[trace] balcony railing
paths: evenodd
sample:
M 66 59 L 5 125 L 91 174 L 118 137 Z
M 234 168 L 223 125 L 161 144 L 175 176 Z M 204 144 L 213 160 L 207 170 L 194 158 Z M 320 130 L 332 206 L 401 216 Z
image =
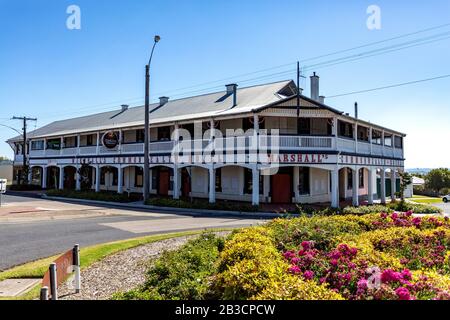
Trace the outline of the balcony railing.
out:
M 83 146 L 79 148 L 80 150 L 79 154 L 82 155 L 96 155 L 97 153 L 97 146 Z
M 68 156 L 70 156 L 77 155 L 78 151 L 78 148 L 76 147 L 72 147 L 68 148 L 63 148 L 61 151 L 61 155 Z

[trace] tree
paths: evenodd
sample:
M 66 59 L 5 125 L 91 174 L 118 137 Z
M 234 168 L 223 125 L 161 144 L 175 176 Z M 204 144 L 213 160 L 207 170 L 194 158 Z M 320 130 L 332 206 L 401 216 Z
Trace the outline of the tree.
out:
M 411 174 L 407 172 L 400 172 L 399 175 L 401 180 L 400 181 L 400 193 L 401 201 L 404 202 L 404 193 L 407 187 L 412 184 L 412 182 L 413 178 Z
M 442 189 L 445 188 L 450 188 L 450 170 L 446 168 L 440 168 L 438 169 L 434 169 L 429 172 L 425 177 L 426 185 L 427 188 L 432 190 L 437 193 Z

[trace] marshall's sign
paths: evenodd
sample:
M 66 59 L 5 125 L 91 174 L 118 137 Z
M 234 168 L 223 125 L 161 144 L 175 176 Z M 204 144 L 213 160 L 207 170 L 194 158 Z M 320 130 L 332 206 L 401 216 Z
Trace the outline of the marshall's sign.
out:
M 319 164 L 326 163 L 330 163 L 330 160 L 335 162 L 336 160 L 335 156 L 326 154 L 281 154 L 277 155 L 273 154 L 269 154 L 267 157 L 267 162 L 270 163 L 278 162 L 279 163 L 297 163 L 312 164 L 316 163 Z

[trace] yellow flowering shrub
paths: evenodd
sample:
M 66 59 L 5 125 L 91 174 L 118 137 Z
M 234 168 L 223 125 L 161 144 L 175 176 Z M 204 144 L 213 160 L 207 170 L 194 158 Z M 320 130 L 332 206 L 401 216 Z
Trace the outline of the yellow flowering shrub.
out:
M 312 217 L 302 217 L 291 219 L 277 219 L 269 223 L 266 227 L 272 230 L 274 240 L 278 245 L 278 250 L 286 250 L 296 248 L 303 241 L 314 241 L 316 247 L 322 249 L 329 249 L 336 246 L 335 238 L 340 235 L 345 234 L 351 234 L 355 235 L 367 230 L 366 219 L 354 216 L 332 216 L 328 217 L 318 216 Z
M 412 272 L 413 277 L 413 281 L 419 281 L 421 278 L 426 277 L 427 282 L 440 289 L 450 291 L 450 277 L 447 275 L 443 275 L 434 270 L 417 270 Z
M 363 235 L 354 236 L 352 235 L 350 236 L 342 236 L 335 239 L 341 243 L 345 243 L 350 246 L 358 249 L 358 255 L 355 260 L 356 262 L 365 261 L 368 263 L 368 267 L 372 267 L 375 266 L 384 269 L 388 268 L 401 269 L 402 267 L 399 259 L 393 255 L 386 252 L 379 251 L 374 249 L 372 242 Z
M 281 281 L 288 268 L 288 264 L 282 257 L 275 247 L 270 236 L 271 232 L 265 228 L 261 227 L 253 227 L 237 232 L 227 241 L 219 259 L 219 273 L 215 275 L 212 286 L 214 292 L 219 293 L 221 299 L 247 299 L 257 294 L 263 290 L 273 282 Z
M 344 298 L 338 293 L 329 289 L 326 285 L 322 284 L 322 285 L 310 280 L 306 281 L 296 276 L 287 274 L 278 282 L 273 281 L 263 291 L 252 298 L 252 300 L 344 300 Z

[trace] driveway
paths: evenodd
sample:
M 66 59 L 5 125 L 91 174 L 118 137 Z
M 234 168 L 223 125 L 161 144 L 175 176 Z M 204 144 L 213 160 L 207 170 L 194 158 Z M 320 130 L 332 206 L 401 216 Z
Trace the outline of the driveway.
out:
M 444 209 L 444 214 L 449 217 L 450 217 L 450 202 L 446 203 L 440 202 L 442 203 L 434 203 L 431 205 L 441 208 L 443 211 Z
M 181 210 L 179 214 L 155 210 L 151 212 L 128 209 L 109 208 L 101 206 L 85 205 L 40 199 L 14 196 L 3 196 L 4 204 L 0 209 L 0 270 L 4 270 L 16 265 L 57 254 L 67 250 L 77 243 L 82 247 L 107 242 L 138 237 L 148 235 L 191 230 L 200 230 L 212 228 L 231 228 L 249 226 L 265 222 L 265 220 L 252 218 L 224 216 L 191 216 Z

